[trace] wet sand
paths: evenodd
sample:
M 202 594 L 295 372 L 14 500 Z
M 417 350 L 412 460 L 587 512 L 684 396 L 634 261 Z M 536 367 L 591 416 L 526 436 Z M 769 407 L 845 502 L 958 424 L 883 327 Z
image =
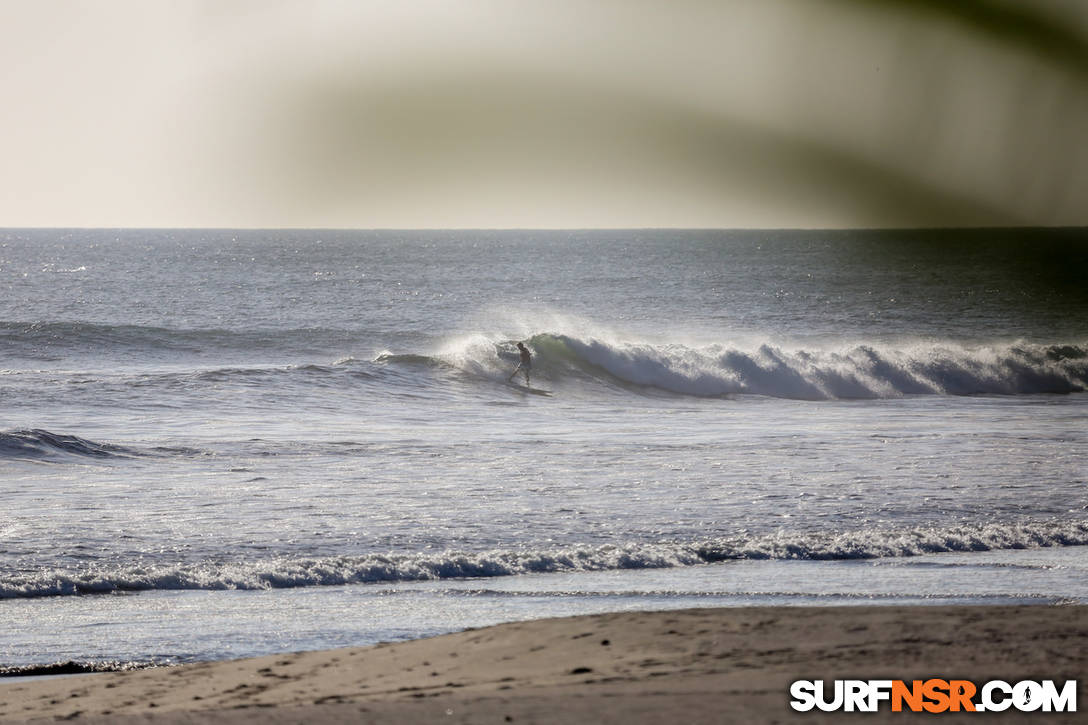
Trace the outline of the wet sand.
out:
M 796 713 L 790 707 L 789 684 L 798 679 L 966 679 L 980 684 L 988 680 L 1078 680 L 1078 713 L 987 713 L 986 722 L 1021 722 L 1026 716 L 1060 723 L 1088 721 L 1085 682 L 1088 678 L 1088 606 L 1019 606 L 881 607 L 765 607 L 617 613 L 514 623 L 402 643 L 35 681 L 0 682 L 0 722 L 63 719 L 83 723 L 227 724 L 332 723 L 607 723 L 836 722 L 859 717 L 868 722 L 933 722 L 934 715 L 903 713 Z M 942 723 L 980 720 L 971 713 L 937 715 Z

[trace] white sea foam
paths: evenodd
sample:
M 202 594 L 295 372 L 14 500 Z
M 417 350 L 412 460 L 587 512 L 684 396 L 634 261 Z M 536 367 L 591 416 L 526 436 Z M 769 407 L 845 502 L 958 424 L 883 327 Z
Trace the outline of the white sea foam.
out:
M 206 563 L 115 566 L 101 563 L 78 570 L 50 570 L 0 578 L 0 598 L 44 597 L 145 590 L 248 590 L 442 579 L 509 576 L 517 574 L 663 568 L 745 559 L 841 560 L 915 556 L 945 552 L 972 552 L 1088 544 L 1088 522 L 1052 522 L 859 531 L 807 534 L 784 531 L 761 536 L 724 538 L 678 543 L 636 543 L 552 549 L 346 556 L 282 558 L 221 564 Z

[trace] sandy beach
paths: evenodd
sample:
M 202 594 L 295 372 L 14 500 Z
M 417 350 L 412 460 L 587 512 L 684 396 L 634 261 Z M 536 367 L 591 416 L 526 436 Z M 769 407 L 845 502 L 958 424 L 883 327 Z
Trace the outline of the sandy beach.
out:
M 980 683 L 990 680 L 1078 680 L 1078 700 L 1084 702 L 1084 681 L 1088 668 L 1088 606 L 965 606 L 961 607 L 842 607 L 734 608 L 618 613 L 513 623 L 402 643 L 44 680 L 0 683 L 0 721 L 61 720 L 90 723 L 257 723 L 358 722 L 391 723 L 591 723 L 833 722 L 848 716 L 842 713 L 794 712 L 790 707 L 789 684 L 798 679 L 965 679 Z M 853 717 L 908 722 L 932 716 L 888 711 L 886 705 L 879 715 L 854 713 Z M 1084 722 L 1082 713 L 1033 713 L 1052 722 Z M 1027 715 L 1014 711 L 986 714 L 990 720 L 1019 722 Z M 969 720 L 970 713 L 943 713 L 942 722 Z

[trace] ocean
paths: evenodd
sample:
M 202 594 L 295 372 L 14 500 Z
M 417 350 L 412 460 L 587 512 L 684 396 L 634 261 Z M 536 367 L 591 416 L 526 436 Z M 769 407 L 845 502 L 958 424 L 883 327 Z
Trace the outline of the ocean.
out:
M 616 230 L 612 231 L 46 230 L 0 229 L 0 671 L 71 661 L 94 666 L 186 662 L 407 639 L 504 621 L 613 610 L 771 604 L 1088 603 L 1088 232 L 1082 229 L 835 231 Z M 511 383 L 521 341 L 533 352 L 530 389 Z

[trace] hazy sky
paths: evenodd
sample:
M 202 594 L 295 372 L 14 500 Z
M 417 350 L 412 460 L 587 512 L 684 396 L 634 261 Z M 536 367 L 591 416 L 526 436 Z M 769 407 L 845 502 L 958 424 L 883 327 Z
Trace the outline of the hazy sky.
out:
M 1051 39 L 979 31 L 986 25 L 931 9 L 908 13 L 896 2 L 833 0 L 486 1 L 471 0 L 0 0 L 0 226 L 465 227 L 819 227 L 1039 224 L 1088 225 L 1088 65 L 1081 64 L 1088 3 L 1056 0 L 1026 4 L 1056 17 L 1072 51 L 1048 55 Z

